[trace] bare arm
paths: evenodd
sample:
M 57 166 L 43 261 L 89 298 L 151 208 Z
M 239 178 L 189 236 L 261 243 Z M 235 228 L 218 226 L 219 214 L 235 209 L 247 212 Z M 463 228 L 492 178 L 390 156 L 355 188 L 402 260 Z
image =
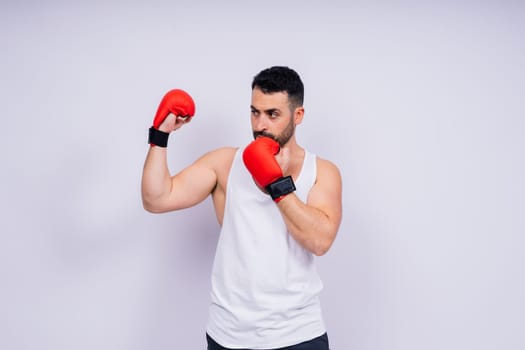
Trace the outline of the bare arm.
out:
M 335 239 L 342 217 L 342 185 L 340 173 L 336 166 L 325 160 L 317 159 L 318 168 L 317 179 L 308 196 L 307 203 L 302 202 L 294 193 L 290 194 L 285 197 L 277 204 L 280 210 L 289 231 L 296 241 L 308 250 L 319 256 L 325 254 L 329 249 Z
M 160 213 L 191 207 L 201 202 L 216 189 L 219 179 L 224 179 L 226 170 L 231 161 L 235 149 L 225 148 L 207 153 L 192 164 L 174 176 L 170 175 L 167 163 L 167 148 L 154 146 L 149 149 L 143 169 L 142 182 L 142 199 L 144 208 L 149 212 Z M 191 121 L 191 118 L 184 118 L 169 114 L 160 126 L 159 130 L 170 133 L 180 128 Z
M 152 147 L 148 152 L 143 171 L 142 182 L 142 199 L 144 208 L 148 211 L 155 213 L 159 213 L 186 208 L 197 204 L 204 200 L 214 189 L 217 183 L 216 163 L 216 159 L 220 153 L 219 151 L 210 152 L 198 159 L 197 161 L 174 176 L 170 176 L 167 164 L 167 148 Z

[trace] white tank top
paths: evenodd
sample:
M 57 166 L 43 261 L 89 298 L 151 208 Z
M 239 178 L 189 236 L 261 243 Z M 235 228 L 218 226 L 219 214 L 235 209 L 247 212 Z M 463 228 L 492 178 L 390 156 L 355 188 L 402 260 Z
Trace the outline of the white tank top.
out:
M 236 151 L 228 178 L 224 217 L 211 276 L 211 302 L 207 329 L 207 333 L 222 346 L 230 348 L 240 348 L 263 349 L 284 347 L 312 339 L 326 333 L 318 295 L 323 287 L 315 268 L 314 255 L 298 244 L 288 231 L 278 208 L 269 195 L 260 191 L 242 161 L 242 149 Z M 316 156 L 305 151 L 305 156 L 301 172 L 295 183 L 297 196 L 306 203 L 307 196 L 316 179 Z

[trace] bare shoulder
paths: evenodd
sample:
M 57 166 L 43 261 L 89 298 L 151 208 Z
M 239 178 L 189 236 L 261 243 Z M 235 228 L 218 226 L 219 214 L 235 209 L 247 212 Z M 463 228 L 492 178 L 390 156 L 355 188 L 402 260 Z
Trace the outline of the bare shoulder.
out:
M 207 152 L 195 162 L 200 163 L 204 163 L 211 167 L 215 169 L 219 169 L 223 167 L 229 167 L 238 148 L 230 147 L 223 147 Z
M 222 147 L 209 152 L 205 154 L 199 159 L 195 163 L 203 165 L 214 172 L 217 180 L 217 184 L 218 184 L 220 188 L 225 188 L 230 169 L 233 162 L 234 157 L 238 148 L 232 147 Z
M 318 156 L 316 161 L 317 165 L 317 180 L 326 181 L 337 182 L 341 183 L 341 176 L 339 168 L 332 162 Z
M 332 162 L 317 156 L 317 175 L 314 186 L 311 189 L 309 193 L 307 203 L 310 205 L 319 209 L 338 226 L 340 222 L 342 214 L 342 181 L 340 172 L 337 166 Z

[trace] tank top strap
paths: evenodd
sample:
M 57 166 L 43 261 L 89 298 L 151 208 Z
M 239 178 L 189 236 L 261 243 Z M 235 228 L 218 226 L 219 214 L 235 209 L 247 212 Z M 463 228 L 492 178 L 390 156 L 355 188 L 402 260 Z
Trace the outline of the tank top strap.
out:
M 317 178 L 317 168 L 316 155 L 310 152 L 305 149 L 305 154 L 301 171 L 296 181 L 296 194 L 302 201 L 306 203 L 309 192 L 312 187 L 315 183 Z

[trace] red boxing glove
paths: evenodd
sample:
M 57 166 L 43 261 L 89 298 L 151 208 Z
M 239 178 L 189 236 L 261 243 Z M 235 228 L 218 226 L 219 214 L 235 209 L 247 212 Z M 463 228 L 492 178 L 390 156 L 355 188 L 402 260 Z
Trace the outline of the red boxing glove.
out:
M 280 148 L 279 143 L 268 137 L 259 137 L 245 148 L 243 155 L 243 160 L 246 166 L 259 186 L 264 188 L 271 183 L 282 177 L 282 171 L 277 161 L 274 156 L 279 152 Z
M 283 177 L 282 169 L 275 158 L 275 154 L 279 153 L 280 147 L 278 143 L 272 139 L 267 137 L 259 137 L 247 146 L 243 153 L 243 160 L 245 165 L 253 177 L 256 183 L 261 187 L 265 188 L 270 194 L 273 200 L 278 202 L 287 194 L 295 190 L 295 186 L 291 176 Z
M 195 113 L 195 105 L 193 100 L 191 96 L 186 92 L 180 89 L 173 89 L 166 93 L 160 103 L 156 114 L 153 123 L 153 127 L 157 130 L 162 123 L 170 113 L 174 114 L 176 116 L 188 117 L 192 117 Z
M 158 130 L 160 126 L 167 116 L 171 113 L 178 117 L 186 117 L 191 118 L 195 112 L 195 105 L 191 96 L 183 90 L 178 89 L 174 89 L 166 93 L 160 103 L 153 122 L 153 126 L 149 130 L 149 137 L 148 141 L 152 147 L 154 145 L 161 147 L 167 147 L 168 141 L 169 133 Z

